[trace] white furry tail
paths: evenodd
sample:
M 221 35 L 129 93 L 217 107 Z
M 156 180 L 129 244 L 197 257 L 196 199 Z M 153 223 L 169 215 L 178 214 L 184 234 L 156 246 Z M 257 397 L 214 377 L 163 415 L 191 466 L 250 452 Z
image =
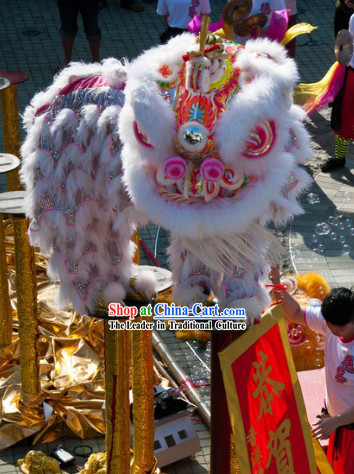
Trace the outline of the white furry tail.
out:
M 32 245 L 39 246 L 43 253 L 49 255 L 48 274 L 52 279 L 60 281 L 57 303 L 62 309 L 71 303 L 76 311 L 82 313 L 93 310 L 101 297 L 108 302 L 120 301 L 124 298 L 132 272 L 132 257 L 135 247 L 130 238 L 136 224 L 136 213 L 122 182 L 121 145 L 118 133 L 118 117 L 124 102 L 125 69 L 119 61 L 111 59 L 100 65 L 73 64 L 62 72 L 45 92 L 36 95 L 25 113 L 26 140 L 22 148 L 23 164 L 20 174 L 26 188 L 26 212 L 31 221 L 29 233 Z

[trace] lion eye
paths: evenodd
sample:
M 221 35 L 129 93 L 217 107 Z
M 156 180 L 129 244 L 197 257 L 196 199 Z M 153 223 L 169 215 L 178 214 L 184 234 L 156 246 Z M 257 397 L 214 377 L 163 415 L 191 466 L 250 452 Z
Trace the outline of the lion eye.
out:
M 242 156 L 249 159 L 256 159 L 265 157 L 272 149 L 275 143 L 276 139 L 276 129 L 274 121 L 265 121 L 259 125 L 251 132 L 249 141 L 244 142 L 246 146 Z
M 139 143 L 149 148 L 153 148 L 153 147 L 150 143 L 148 138 L 142 131 L 137 123 L 138 122 L 134 122 L 134 130 L 135 136 Z

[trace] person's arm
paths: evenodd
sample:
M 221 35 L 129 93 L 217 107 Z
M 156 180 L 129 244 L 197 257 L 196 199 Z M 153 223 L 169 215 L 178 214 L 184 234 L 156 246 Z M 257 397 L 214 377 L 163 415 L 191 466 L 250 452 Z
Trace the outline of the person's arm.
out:
M 353 0 L 344 0 L 345 5 L 349 8 L 353 10 L 354 10 L 354 2 L 351 1 Z
M 305 314 L 305 307 L 300 306 L 299 303 L 287 292 L 285 291 L 280 293 L 274 292 L 275 297 L 276 301 L 281 301 L 282 306 L 285 318 L 290 321 L 297 324 L 306 325 Z M 269 273 L 269 278 L 274 285 L 280 285 L 280 275 L 278 270 L 276 266 L 271 266 Z
M 209 15 L 211 13 L 211 9 L 209 0 L 202 0 L 201 5 L 200 14 L 202 15 L 204 14 Z
M 313 425 L 316 427 L 313 430 L 315 437 L 319 439 L 328 439 L 331 434 L 339 427 L 354 423 L 354 406 L 337 416 L 323 418 Z
M 273 11 L 277 11 L 287 9 L 285 0 L 275 0 L 273 8 Z
M 163 23 L 168 24 L 168 13 L 169 15 L 167 4 L 165 0 L 158 0 L 157 10 L 156 11 L 157 13 L 161 18 L 163 22 Z

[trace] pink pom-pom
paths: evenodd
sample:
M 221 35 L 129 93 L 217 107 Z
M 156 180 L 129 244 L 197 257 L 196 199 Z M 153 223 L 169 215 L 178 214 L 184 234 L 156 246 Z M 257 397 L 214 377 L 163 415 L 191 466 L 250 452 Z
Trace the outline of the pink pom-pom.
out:
M 186 174 L 187 170 L 187 165 L 184 159 L 178 156 L 172 156 L 166 160 L 163 166 L 163 170 L 166 177 L 173 180 L 179 180 L 183 178 Z
M 212 182 L 216 182 L 220 180 L 223 176 L 225 171 L 225 169 L 222 163 L 218 160 L 214 158 L 206 158 L 208 159 L 204 160 L 201 166 L 200 171 L 203 178 L 207 181 Z

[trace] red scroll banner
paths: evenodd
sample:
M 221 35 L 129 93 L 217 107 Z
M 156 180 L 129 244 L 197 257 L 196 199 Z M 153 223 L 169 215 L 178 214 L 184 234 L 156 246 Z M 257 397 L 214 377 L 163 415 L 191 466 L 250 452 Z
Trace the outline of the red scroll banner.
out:
M 219 354 L 232 427 L 234 435 L 238 460 L 241 474 L 296 474 L 313 474 L 317 472 L 311 433 L 300 388 L 292 358 L 281 307 L 275 306 L 268 311 L 259 324 L 249 330 Z

